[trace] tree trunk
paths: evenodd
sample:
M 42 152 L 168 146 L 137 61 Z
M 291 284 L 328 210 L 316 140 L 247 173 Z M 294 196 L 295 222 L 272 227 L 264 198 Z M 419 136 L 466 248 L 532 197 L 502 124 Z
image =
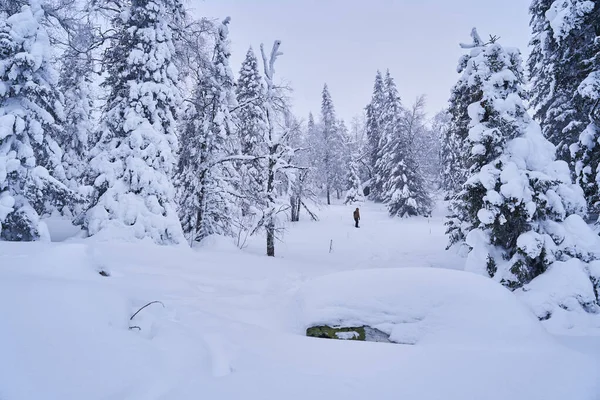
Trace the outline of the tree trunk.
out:
M 306 205 L 303 201 L 300 200 L 300 205 L 304 207 L 304 208 L 307 212 L 313 221 L 318 221 L 318 219 L 317 215 L 312 212 Z
M 298 197 L 297 202 L 296 222 L 298 222 L 300 219 L 301 204 L 302 202 L 300 197 Z
M 267 240 L 267 256 L 274 257 L 275 255 L 275 228 L 274 223 L 271 219 L 267 224 L 266 226 Z
M 331 189 L 327 188 L 327 205 L 331 205 L 330 194 L 330 190 Z
M 267 191 L 267 198 L 270 209 L 268 218 L 265 227 L 267 235 L 267 256 L 274 257 L 275 253 L 275 234 L 274 207 L 275 201 L 274 197 L 275 185 L 275 171 L 276 161 L 274 156 L 277 149 L 276 145 L 270 147 L 269 152 L 270 155 L 268 168 Z
M 299 215 L 300 203 L 299 199 L 296 195 L 292 195 L 291 197 L 290 195 L 291 216 L 291 221 L 296 223 L 299 219 Z
M 196 215 L 196 219 L 191 236 L 192 241 L 199 241 L 203 239 L 204 232 L 203 225 L 203 220 L 206 203 L 205 189 L 206 188 L 202 187 L 198 195 L 199 201 L 199 206 Z

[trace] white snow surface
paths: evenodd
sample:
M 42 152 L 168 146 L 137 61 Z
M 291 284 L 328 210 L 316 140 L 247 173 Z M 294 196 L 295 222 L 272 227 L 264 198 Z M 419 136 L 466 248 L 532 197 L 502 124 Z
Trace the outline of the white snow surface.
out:
M 444 249 L 446 242 L 440 209 L 431 218 L 389 219 L 383 205 L 361 204 L 361 229 L 353 228 L 352 205 L 323 208 L 320 222 L 302 221 L 291 226 L 277 246 L 277 258 L 264 257 L 264 238 L 252 238 L 244 251 L 229 245 L 226 239 L 214 237 L 193 250 L 180 246 L 157 246 L 149 241 L 125 242 L 73 237 L 62 242 L 0 243 L 0 399 L 13 400 L 228 399 L 378 398 L 383 399 L 567 399 L 597 400 L 600 393 L 600 338 L 591 331 L 579 331 L 580 336 L 553 336 L 513 294 L 490 279 L 460 271 L 465 261 Z M 369 323 L 391 334 L 393 339 L 414 345 L 316 339 L 304 336 L 306 326 L 318 322 Z M 70 230 L 50 219 L 48 225 L 53 241 L 65 238 Z M 164 304 L 151 304 L 129 321 L 139 308 L 156 299 Z M 110 273 L 110 278 L 97 274 L 100 270 Z

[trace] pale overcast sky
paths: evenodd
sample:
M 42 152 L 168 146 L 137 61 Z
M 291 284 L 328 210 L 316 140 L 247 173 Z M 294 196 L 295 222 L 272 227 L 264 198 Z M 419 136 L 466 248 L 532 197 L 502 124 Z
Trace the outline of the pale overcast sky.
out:
M 277 62 L 276 74 L 293 86 L 294 108 L 298 116 L 305 119 L 309 111 L 319 112 L 321 91 L 324 83 L 328 84 L 339 116 L 349 121 L 352 116 L 359 114 L 370 99 L 376 70 L 389 68 L 396 81 L 404 104 L 408 106 L 418 94 L 426 94 L 428 99 L 428 112 L 432 114 L 446 106 L 450 89 L 457 79 L 456 68 L 459 56 L 464 53 L 459 47 L 459 42 L 469 42 L 470 29 L 475 25 L 484 39 L 493 34 L 501 37 L 501 44 L 520 48 L 525 58 L 529 34 L 529 22 L 528 7 L 532 0 L 242 0 L 188 0 L 195 14 L 213 18 L 231 17 L 230 34 L 232 45 L 232 69 L 236 74 L 250 44 L 258 54 L 261 41 L 269 50 L 275 38 L 282 41 L 281 49 L 284 53 Z

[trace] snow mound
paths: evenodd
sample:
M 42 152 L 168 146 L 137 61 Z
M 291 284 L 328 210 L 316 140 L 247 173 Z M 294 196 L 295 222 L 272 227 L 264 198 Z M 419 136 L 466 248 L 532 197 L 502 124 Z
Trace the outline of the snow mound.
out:
M 600 333 L 600 311 L 596 305 L 596 295 L 593 282 L 590 281 L 590 275 L 594 281 L 600 282 L 600 261 L 593 261 L 587 264 L 577 259 L 571 259 L 565 262 L 554 262 L 545 273 L 539 276 L 530 283 L 516 292 L 519 298 L 532 309 L 538 318 L 544 320 L 545 327 L 553 333 L 560 334 L 567 334 L 573 331 L 586 332 L 597 335 Z
M 487 278 L 464 272 L 438 269 L 402 268 L 351 271 L 327 275 L 310 281 L 299 289 L 296 301 L 303 329 L 319 325 L 331 325 L 347 327 L 367 325 L 389 334 L 391 340 L 397 343 L 427 345 L 454 345 L 472 347 L 495 345 L 524 346 L 550 344 L 552 340 L 533 314 L 523 306 L 511 292 L 499 284 Z

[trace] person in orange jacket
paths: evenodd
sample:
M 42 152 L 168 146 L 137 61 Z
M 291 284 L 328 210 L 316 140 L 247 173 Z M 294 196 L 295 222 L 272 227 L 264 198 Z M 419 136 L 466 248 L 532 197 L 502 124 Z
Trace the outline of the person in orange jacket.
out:
M 353 211 L 353 215 L 355 222 L 355 227 L 358 228 L 359 228 L 359 224 L 360 216 L 359 208 L 356 208 L 354 212 Z

